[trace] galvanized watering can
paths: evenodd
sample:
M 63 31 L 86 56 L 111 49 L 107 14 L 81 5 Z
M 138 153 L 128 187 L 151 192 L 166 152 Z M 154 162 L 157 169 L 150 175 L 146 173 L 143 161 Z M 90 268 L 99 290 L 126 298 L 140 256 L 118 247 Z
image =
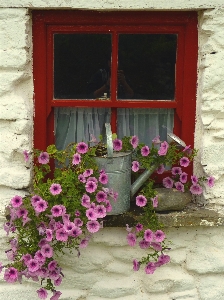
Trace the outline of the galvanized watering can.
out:
M 108 177 L 108 183 L 107 187 L 111 189 L 111 188 L 118 193 L 118 197 L 117 202 L 111 201 L 112 209 L 110 215 L 116 215 L 124 213 L 130 209 L 130 199 L 138 190 L 154 171 L 157 169 L 158 165 L 154 165 L 148 170 L 144 171 L 135 182 L 131 186 L 131 178 L 132 152 L 113 152 L 113 148 L 111 127 L 109 123 L 105 123 L 106 133 L 106 137 L 104 137 L 104 141 L 107 145 L 107 157 L 95 157 L 97 163 L 100 169 L 104 169 Z

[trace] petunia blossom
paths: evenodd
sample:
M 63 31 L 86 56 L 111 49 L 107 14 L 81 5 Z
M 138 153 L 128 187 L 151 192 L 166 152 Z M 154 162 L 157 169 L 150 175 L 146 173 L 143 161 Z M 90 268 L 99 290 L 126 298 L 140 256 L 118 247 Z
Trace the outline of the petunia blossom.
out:
M 179 182 L 175 182 L 174 184 L 177 190 L 183 192 L 184 192 L 184 185 L 182 183 L 178 181 Z
M 133 172 L 137 172 L 139 169 L 139 162 L 137 161 L 133 161 L 132 164 L 132 170 Z
M 190 161 L 187 157 L 182 157 L 180 160 L 180 165 L 184 167 L 187 167 L 189 165 Z
M 62 209 L 61 205 L 55 205 L 51 208 L 51 212 L 53 217 L 57 217 L 62 216 Z
M 130 232 L 130 233 L 127 234 L 127 241 L 130 247 L 131 246 L 135 246 L 137 239 L 135 234 Z
M 95 213 L 96 212 L 98 218 L 104 218 L 106 215 L 106 209 L 104 205 L 97 205 L 95 209 Z
M 133 261 L 133 269 L 134 271 L 138 271 L 140 267 L 140 263 L 135 259 Z
M 146 265 L 145 269 L 145 273 L 148 274 L 153 274 L 155 272 L 156 268 L 156 267 L 155 263 L 151 262 L 150 262 Z
M 43 200 L 38 201 L 34 207 L 35 211 L 38 213 L 44 212 L 48 207 L 48 202 L 46 202 L 46 201 L 42 199 Z
M 54 290 L 53 295 L 50 299 L 51 300 L 58 300 L 62 293 L 59 291 L 55 291 Z M 55 283 L 55 285 L 56 285 L 56 284 Z
M 150 152 L 150 150 L 148 146 L 143 146 L 141 149 L 141 155 L 144 156 L 148 156 Z
M 96 220 L 97 218 L 97 214 L 93 208 L 90 208 L 86 210 L 86 215 L 89 221 L 90 220 Z
M 131 137 L 130 142 L 134 149 L 138 146 L 139 142 L 139 138 L 135 135 Z
M 160 266 L 170 262 L 170 256 L 168 255 L 163 254 L 161 255 L 160 255 L 156 264 L 158 266 Z
M 135 226 L 137 232 L 138 232 L 142 231 L 143 227 L 144 226 L 140 223 L 136 224 L 136 228 Z
M 153 237 L 156 242 L 162 242 L 165 238 L 165 234 L 162 230 L 158 230 L 154 232 Z
M 53 183 L 50 187 L 50 191 L 52 195 L 57 195 L 61 193 L 62 191 L 61 185 L 56 183 Z
M 48 295 L 47 290 L 43 288 L 39 288 L 41 289 L 37 290 L 38 297 L 41 299 L 46 299 Z
M 140 241 L 139 244 L 139 245 L 141 249 L 145 249 L 149 248 L 150 244 L 150 242 L 149 242 L 144 239 Z
M 28 271 L 30 272 L 34 272 L 38 270 L 39 268 L 39 264 L 37 260 L 35 259 L 30 259 L 27 265 L 28 267 Z
M 49 154 L 46 152 L 41 152 L 38 158 L 38 162 L 41 164 L 47 164 L 49 161 Z
M 82 174 L 81 173 L 78 177 L 79 181 L 83 183 L 86 183 L 86 179 L 84 175 Z
M 81 161 L 81 157 L 79 153 L 75 153 L 73 156 L 72 164 L 74 165 L 78 165 Z
M 144 207 L 147 203 L 147 201 L 146 197 L 142 195 L 138 195 L 136 198 L 136 205 L 140 207 Z
M 90 206 L 90 197 L 86 194 L 85 193 L 82 197 L 81 202 L 82 206 L 86 207 L 87 208 L 91 207 Z
M 64 242 L 68 240 L 68 234 L 65 230 L 64 228 L 59 228 L 61 229 L 56 230 L 56 238 L 58 241 L 62 241 Z
M 113 149 L 116 151 L 120 151 L 122 148 L 122 141 L 120 139 L 117 139 L 113 140 Z
M 16 196 L 13 197 L 10 202 L 11 202 L 12 206 L 16 208 L 21 206 L 23 204 L 23 200 L 21 196 L 16 195 Z
M 105 173 L 101 173 L 99 177 L 99 179 L 100 183 L 105 184 L 109 183 L 108 182 L 108 175 Z
M 199 195 L 202 194 L 203 191 L 201 186 L 198 184 L 193 184 L 190 188 L 190 192 L 195 195 Z
M 167 153 L 169 146 L 169 144 L 165 141 L 161 143 L 160 148 L 158 152 L 158 155 L 161 156 L 165 156 Z
M 107 194 L 103 191 L 99 191 L 96 195 L 96 199 L 98 203 L 103 202 L 105 202 L 107 199 Z
M 210 176 L 207 180 L 207 184 L 210 188 L 214 186 L 214 184 L 215 178 L 212 176 Z
M 48 244 L 46 244 L 42 246 L 40 250 L 42 255 L 45 257 L 50 258 L 53 256 L 53 248 Z
M 33 195 L 35 196 L 32 196 L 31 201 L 32 206 L 35 206 L 38 201 L 42 200 L 43 199 L 39 196 L 37 195 Z
M 93 181 L 88 181 L 85 186 L 87 192 L 91 193 L 95 192 L 95 191 L 97 188 L 97 184 Z
M 160 140 L 160 136 L 156 136 L 152 141 L 153 144 L 159 144 L 163 141 Z
M 144 233 L 144 238 L 147 242 L 151 242 L 152 241 L 154 236 L 152 231 L 150 229 L 146 229 Z
M 172 188 L 173 186 L 174 181 L 169 177 L 165 177 L 163 180 L 163 184 L 165 188 Z
M 152 204 L 155 209 L 158 205 L 158 195 L 157 195 L 153 198 L 151 198 Z
M 93 173 L 93 169 L 86 169 L 83 174 L 84 177 L 88 177 L 92 175 Z
M 180 182 L 185 183 L 187 182 L 187 175 L 189 175 L 185 172 L 182 172 L 180 176 Z
M 87 229 L 90 233 L 94 233 L 98 231 L 99 231 L 100 227 L 100 223 L 99 222 L 95 220 L 90 220 L 92 221 L 88 221 L 86 225 Z
M 7 269 L 6 268 L 4 275 L 4 281 L 5 279 L 8 283 L 12 283 L 17 281 L 18 279 L 18 270 L 16 268 L 12 267 L 11 267 Z
M 174 175 L 180 175 L 182 173 L 182 169 L 179 167 L 174 167 L 171 169 L 171 173 Z
M 88 145 L 86 143 L 82 142 L 81 142 L 79 143 L 78 143 L 76 148 L 77 152 L 82 153 L 80 154 L 85 154 L 88 150 Z

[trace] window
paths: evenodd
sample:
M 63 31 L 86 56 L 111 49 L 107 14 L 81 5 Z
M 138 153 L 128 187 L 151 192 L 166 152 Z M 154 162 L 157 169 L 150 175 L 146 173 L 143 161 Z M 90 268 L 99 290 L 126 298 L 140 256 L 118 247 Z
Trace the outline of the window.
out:
M 34 75 L 35 105 L 35 125 L 34 132 L 35 147 L 42 149 L 55 142 L 60 149 L 72 141 L 90 141 L 90 134 L 97 136 L 101 133 L 103 124 L 107 121 L 111 123 L 113 132 L 117 132 L 119 139 L 124 135 L 138 135 L 141 141 L 150 144 L 153 137 L 160 135 L 162 139 L 166 139 L 167 130 L 173 131 L 188 144 L 193 145 L 193 138 L 195 119 L 195 108 L 197 69 L 197 14 L 193 12 L 119 12 L 65 11 L 34 11 L 33 17 Z

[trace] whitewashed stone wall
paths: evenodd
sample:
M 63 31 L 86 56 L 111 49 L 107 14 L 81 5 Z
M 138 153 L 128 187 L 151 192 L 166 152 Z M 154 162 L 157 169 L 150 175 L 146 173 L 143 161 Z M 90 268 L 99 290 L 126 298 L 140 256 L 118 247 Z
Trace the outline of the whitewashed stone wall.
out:
M 211 190 L 205 190 L 204 197 L 208 207 L 222 211 L 224 206 L 224 162 L 223 158 L 224 140 L 224 51 L 224 9 L 222 0 L 186 1 L 151 1 L 115 1 L 29 0 L 0 0 L 0 164 L 0 240 L 1 244 L 0 261 L 6 262 L 4 251 L 7 247 L 5 234 L 1 228 L 4 221 L 4 207 L 14 194 L 24 195 L 29 186 L 31 179 L 31 171 L 30 166 L 24 164 L 22 150 L 32 150 L 33 106 L 32 50 L 31 14 L 30 9 L 47 8 L 126 9 L 178 9 L 191 10 L 200 9 L 199 16 L 199 54 L 198 69 L 197 118 L 195 140 L 196 147 L 200 150 L 198 158 L 195 164 L 195 169 L 199 174 L 208 173 L 216 177 L 216 186 Z M 106 228 L 97 234 L 90 246 L 83 251 L 80 258 L 70 254 L 61 262 L 64 269 L 65 279 L 61 289 L 63 293 L 61 299 L 88 300 L 109 299 L 132 300 L 220 300 L 224 299 L 224 234 L 223 227 L 188 227 L 167 229 L 168 237 L 173 241 L 170 264 L 157 270 L 154 275 L 145 275 L 144 271 L 132 272 L 132 259 L 141 257 L 137 250 L 126 245 L 125 237 L 126 233 L 124 228 Z M 28 282 L 22 285 L 4 283 L 1 273 L 0 286 L 0 300 L 28 299 L 35 299 L 38 286 L 36 282 Z

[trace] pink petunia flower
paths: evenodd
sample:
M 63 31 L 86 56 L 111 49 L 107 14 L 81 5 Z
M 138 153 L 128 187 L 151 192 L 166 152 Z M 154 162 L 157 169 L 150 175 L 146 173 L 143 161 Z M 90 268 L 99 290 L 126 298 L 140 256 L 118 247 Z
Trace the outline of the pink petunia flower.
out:
M 198 182 L 198 177 L 196 175 L 192 175 L 191 178 L 192 184 L 197 184 Z
M 106 210 L 107 212 L 111 212 L 112 210 L 112 206 L 109 200 L 106 200 L 105 203 Z
M 180 165 L 184 167 L 187 167 L 189 165 L 190 161 L 187 157 L 182 157 L 180 160 Z
M 148 156 L 150 152 L 150 150 L 148 146 L 143 146 L 141 149 L 141 155 L 144 156 Z
M 92 175 L 93 173 L 93 169 L 86 169 L 83 174 L 84 177 L 88 177 Z
M 155 263 L 151 262 L 150 262 L 146 265 L 145 269 L 145 273 L 148 274 L 153 274 L 155 272 L 156 268 L 156 267 Z
M 81 231 L 80 227 L 76 226 L 71 230 L 70 235 L 75 238 L 82 234 L 82 229 Z
M 52 241 L 53 237 L 53 233 L 51 229 L 46 229 L 46 239 L 48 242 Z
M 88 181 L 85 186 L 87 192 L 91 193 L 95 192 L 95 191 L 97 188 L 97 184 L 93 181 Z
M 100 223 L 99 222 L 95 220 L 90 220 L 92 221 L 88 221 L 86 225 L 87 229 L 90 233 L 94 233 L 98 231 L 99 231 L 100 227 Z
M 135 234 L 130 232 L 130 233 L 127 234 L 127 241 L 130 246 L 135 246 L 137 239 Z
M 137 161 L 133 161 L 132 164 L 132 170 L 133 172 L 137 172 L 139 169 L 139 162 Z
M 187 176 L 188 174 L 186 172 L 182 172 L 180 176 L 180 180 L 182 183 L 186 183 L 187 181 Z
M 161 156 L 165 156 L 167 153 L 169 146 L 169 144 L 165 141 L 161 143 L 160 148 L 158 152 L 158 155 Z
M 134 271 L 138 271 L 140 267 L 140 263 L 135 259 L 133 261 L 133 269 Z
M 202 194 L 203 191 L 201 186 L 198 184 L 193 184 L 190 188 L 190 192 L 195 195 L 199 195 Z
M 49 161 L 49 154 L 46 152 L 41 152 L 38 158 L 38 162 L 41 164 L 47 164 Z
M 82 206 L 86 207 L 87 208 L 91 207 L 90 206 L 90 197 L 86 194 L 85 193 L 82 197 L 81 202 Z
M 97 218 L 104 218 L 106 215 L 106 209 L 104 205 L 97 205 L 95 209 L 96 215 L 97 213 Z
M 81 161 L 81 157 L 79 153 L 75 153 L 73 156 L 72 164 L 74 165 L 78 165 Z
M 26 150 L 24 150 L 23 153 L 25 162 L 28 162 L 29 160 L 29 156 L 30 158 L 29 152 Z
M 158 242 L 151 242 L 151 246 L 155 249 L 153 250 L 160 251 L 162 250 L 162 247 L 160 243 Z
M 159 174 L 163 174 L 163 173 L 165 170 L 165 168 L 163 164 L 161 164 L 157 169 L 157 173 Z
M 28 267 L 28 271 L 30 272 L 34 272 L 38 270 L 39 268 L 39 264 L 37 260 L 35 259 L 30 259 L 27 265 Z
M 116 151 L 120 151 L 122 148 L 122 141 L 120 139 L 117 139 L 113 140 L 113 149 Z
M 12 206 L 16 208 L 21 206 L 23 204 L 23 200 L 21 196 L 16 195 L 16 196 L 13 197 L 10 202 L 11 202 Z
M 39 250 L 35 253 L 34 258 L 38 263 L 40 265 L 44 264 L 46 260 L 46 259 L 45 255 L 44 257 L 40 250 Z M 28 263 L 29 265 L 29 262 Z
M 139 138 L 136 136 L 132 136 L 130 140 L 130 142 L 134 149 L 137 147 L 139 142 Z
M 174 181 L 169 177 L 167 177 L 163 179 L 163 183 L 164 187 L 168 188 L 172 188 L 173 186 Z
M 51 300 L 58 300 L 62 293 L 59 291 L 55 291 L 54 290 L 53 295 L 50 299 Z
M 165 238 L 165 233 L 161 230 L 156 230 L 158 231 L 154 232 L 153 237 L 156 242 L 162 242 Z
M 43 199 L 39 201 L 38 201 L 34 207 L 35 211 L 38 213 L 44 212 L 47 208 L 48 207 L 48 203 L 44 200 Z
M 147 201 L 146 197 L 142 195 L 138 195 L 136 198 L 136 205 L 140 207 L 144 207 L 147 203 Z
M 88 246 L 89 240 L 88 238 L 85 238 L 81 240 L 80 243 L 79 247 L 82 248 L 86 248 Z
M 151 198 L 152 204 L 155 209 L 158 205 L 158 195 L 157 195 L 153 198 Z
M 61 205 L 55 205 L 51 208 L 51 212 L 53 217 L 57 217 L 62 216 L 62 211 L 63 213 Z
M 40 250 L 42 255 L 45 257 L 50 258 L 53 256 L 53 248 L 48 244 L 46 244 L 42 246 Z
M 22 218 L 20 217 L 24 218 L 27 218 L 28 212 L 26 209 L 21 207 L 21 208 L 18 209 L 16 213 L 18 218 Z
M 16 268 L 12 267 L 11 267 L 7 269 L 6 268 L 4 275 L 4 280 L 5 280 L 10 283 L 16 282 L 18 279 L 18 270 Z
M 56 230 L 56 238 L 58 241 L 62 241 L 64 242 L 68 240 L 68 234 L 65 230 L 64 228 L 59 228 L 61 229 Z
M 32 256 L 31 255 L 27 253 L 28 254 L 23 255 L 21 259 L 24 263 L 26 266 L 28 264 L 29 260 L 33 259 L 32 258 Z
M 170 262 L 170 256 L 168 255 L 163 254 L 161 255 L 160 255 L 156 264 L 157 266 L 161 266 L 165 264 Z
M 174 167 L 171 169 L 171 173 L 174 175 L 180 175 L 182 173 L 182 169 L 179 167 Z
M 108 175 L 105 173 L 101 173 L 99 177 L 99 179 L 100 183 L 105 184 L 109 183 L 108 182 Z
M 79 218 L 75 218 L 74 221 L 75 226 L 81 227 L 83 225 L 83 221 Z
M 32 206 L 35 206 L 38 201 L 42 200 L 42 198 L 40 196 L 36 195 L 35 195 L 31 198 L 31 202 Z
M 86 215 L 89 221 L 90 220 L 96 220 L 97 218 L 97 212 L 96 214 L 95 209 L 91 208 L 90 208 L 86 210 Z
M 145 249 L 149 248 L 150 244 L 150 242 L 149 242 L 144 239 L 140 241 L 139 244 L 139 245 L 141 249 Z
M 53 183 L 50 188 L 50 191 L 52 195 L 57 195 L 61 193 L 62 191 L 61 185 L 56 183 Z
M 179 182 L 175 182 L 174 184 L 177 190 L 183 192 L 184 192 L 184 185 L 182 183 L 178 181 Z
M 57 261 L 53 260 L 49 262 L 48 265 L 48 270 L 52 271 L 57 268 Z
M 215 178 L 212 176 L 210 176 L 207 180 L 207 184 L 210 188 L 214 186 L 214 184 Z
M 144 233 L 144 238 L 147 242 L 151 242 L 152 241 L 154 236 L 152 231 L 150 229 L 146 229 Z
M 38 297 L 41 299 L 46 299 L 48 295 L 47 290 L 43 288 L 39 288 L 41 289 L 37 290 Z
M 55 280 L 54 281 L 54 285 L 56 286 L 60 286 L 60 285 L 62 281 L 62 276 L 60 276 Z M 57 297 L 57 299 L 58 299 L 58 298 Z
M 99 191 L 96 195 L 96 199 L 98 203 L 105 202 L 107 199 L 107 194 L 105 192 L 101 191 Z
M 137 223 L 139 224 L 136 224 L 136 231 L 139 232 L 143 230 L 143 225 L 141 223 Z
M 80 142 L 79 144 L 78 142 L 76 149 L 79 153 L 84 154 L 88 151 L 88 145 L 86 143 L 82 142 Z
M 78 177 L 79 181 L 83 183 L 86 183 L 86 179 L 84 175 L 82 174 L 81 173 Z

